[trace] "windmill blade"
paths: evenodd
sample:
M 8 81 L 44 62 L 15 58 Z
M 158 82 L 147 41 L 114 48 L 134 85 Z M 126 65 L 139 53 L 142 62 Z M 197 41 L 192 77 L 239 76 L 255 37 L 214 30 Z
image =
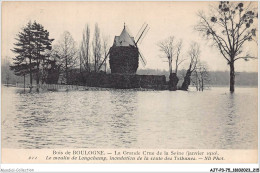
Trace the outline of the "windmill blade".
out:
M 138 44 L 140 45 L 142 42 L 144 38 L 150 29 L 150 27 L 148 27 L 143 34 L 143 35 L 139 41 Z
M 148 28 L 148 24 L 145 24 L 145 28 L 141 31 L 141 33 L 136 42 L 136 45 L 138 43 L 141 38 L 142 38 L 144 33 L 147 29 Z
M 141 60 L 141 62 L 144 68 L 146 66 L 147 62 L 146 60 L 140 51 L 139 52 L 139 56 Z
M 146 24 L 145 22 L 139 30 L 135 38 L 139 38 L 142 30 L 145 28 Z
M 98 68 L 98 72 L 100 70 L 103 64 L 106 60 L 109 54 L 110 54 L 110 49 L 111 49 L 110 47 L 109 51 L 102 62 Z

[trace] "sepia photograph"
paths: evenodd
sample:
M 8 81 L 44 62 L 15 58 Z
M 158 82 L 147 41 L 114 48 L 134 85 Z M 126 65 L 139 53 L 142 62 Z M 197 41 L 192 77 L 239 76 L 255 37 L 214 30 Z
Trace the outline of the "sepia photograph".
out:
M 62 2 L 4 1 L 2 5 L 1 40 L 1 138 L 2 163 L 75 163 L 87 163 L 92 161 L 96 163 L 148 163 L 172 163 L 185 161 L 185 163 L 258 163 L 258 1 L 183 1 L 103 2 Z

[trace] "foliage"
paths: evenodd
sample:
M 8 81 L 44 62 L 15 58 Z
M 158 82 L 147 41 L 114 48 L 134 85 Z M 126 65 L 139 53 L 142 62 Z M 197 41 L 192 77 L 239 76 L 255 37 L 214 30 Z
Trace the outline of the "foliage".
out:
M 108 43 L 109 37 L 107 37 L 103 36 L 102 43 L 102 51 L 104 58 L 104 62 L 105 60 L 104 64 L 105 72 L 107 71 L 107 63 L 106 58 L 109 52 L 109 48 Z
M 19 32 L 16 39 L 17 41 L 18 42 L 14 43 L 15 47 L 11 50 L 16 54 L 15 58 L 13 58 L 14 62 L 10 67 L 10 69 L 14 71 L 16 75 L 21 76 L 25 75 L 30 74 L 30 83 L 32 86 L 32 78 L 34 73 L 36 76 L 37 84 L 39 83 L 41 66 L 40 65 L 44 64 L 47 59 L 50 55 L 45 52 L 47 52 L 52 49 L 52 48 L 51 44 L 54 39 L 50 39 L 49 36 L 49 31 L 45 30 L 43 26 L 35 21 L 32 25 L 30 21 L 24 28 L 23 28 L 21 32 Z

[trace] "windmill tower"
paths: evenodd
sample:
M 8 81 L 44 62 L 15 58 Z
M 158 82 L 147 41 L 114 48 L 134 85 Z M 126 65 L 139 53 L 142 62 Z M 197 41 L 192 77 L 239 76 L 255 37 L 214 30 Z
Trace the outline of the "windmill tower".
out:
M 113 45 L 110 49 L 107 55 L 104 60 L 101 64 L 100 67 L 101 67 L 103 63 L 106 59 L 109 54 L 109 60 L 111 71 L 111 73 L 124 74 L 135 74 L 138 68 L 139 64 L 139 59 L 143 65 L 144 66 L 146 65 L 146 61 L 140 50 L 138 47 L 139 43 L 140 44 L 150 28 L 149 29 L 148 24 L 145 23 L 141 28 L 138 33 L 136 37 L 136 41 L 132 35 L 131 36 L 129 30 L 124 24 L 124 27 L 120 35 L 121 36 L 115 36 Z

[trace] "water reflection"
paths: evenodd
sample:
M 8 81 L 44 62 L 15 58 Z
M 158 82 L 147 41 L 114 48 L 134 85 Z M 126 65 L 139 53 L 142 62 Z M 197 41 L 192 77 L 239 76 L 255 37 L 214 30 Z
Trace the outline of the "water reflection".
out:
M 2 146 L 6 148 L 158 148 L 211 149 L 215 148 L 220 149 L 257 149 L 257 89 L 252 88 L 248 89 L 238 88 L 234 94 L 229 94 L 226 88 L 214 88 L 211 90 L 203 92 L 187 92 L 179 91 L 175 92 L 163 91 L 147 91 L 143 92 L 139 91 L 116 90 L 106 91 L 76 91 L 66 92 L 20 93 L 21 89 L 2 87 Z
M 222 143 L 223 146 L 228 146 L 228 148 L 233 148 L 234 146 L 235 141 L 236 143 L 236 137 L 240 134 L 236 134 L 237 132 L 237 130 L 234 130 L 234 128 L 236 125 L 236 117 L 237 119 L 236 110 L 237 110 L 235 101 L 236 101 L 234 97 L 235 97 L 235 93 L 232 93 L 228 94 L 225 101 L 226 105 L 226 109 L 227 115 L 225 119 L 223 120 L 225 124 L 224 128 L 223 129 L 222 134 L 223 138 Z
M 133 91 L 128 92 L 126 91 L 121 91 L 120 94 L 115 94 L 112 92 L 110 96 L 110 100 L 111 112 L 109 116 L 110 120 L 108 121 L 110 133 L 111 135 L 110 139 L 112 139 L 112 147 L 115 148 L 131 148 L 131 144 L 136 142 L 136 137 L 135 128 L 137 123 L 136 120 L 137 97 L 137 92 Z

